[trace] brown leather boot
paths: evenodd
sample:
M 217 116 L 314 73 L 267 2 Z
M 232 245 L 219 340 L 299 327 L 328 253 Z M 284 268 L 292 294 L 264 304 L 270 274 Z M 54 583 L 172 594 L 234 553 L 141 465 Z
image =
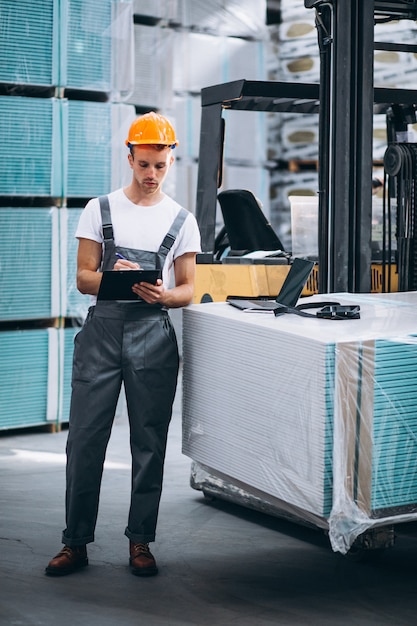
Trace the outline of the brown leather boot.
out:
M 62 550 L 51 560 L 45 570 L 45 574 L 51 576 L 61 576 L 69 574 L 80 568 L 87 566 L 88 562 L 86 546 L 85 545 L 72 548 L 68 546 L 64 546 Z
M 130 540 L 130 558 L 129 563 L 133 574 L 139 576 L 151 576 L 158 573 L 158 569 L 154 558 L 149 549 L 149 544 L 135 543 Z

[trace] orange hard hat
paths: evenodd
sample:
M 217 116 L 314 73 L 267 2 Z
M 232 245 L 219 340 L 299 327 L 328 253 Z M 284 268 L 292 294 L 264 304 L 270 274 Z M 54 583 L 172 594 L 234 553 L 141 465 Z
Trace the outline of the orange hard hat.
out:
M 154 112 L 149 112 L 137 118 L 131 125 L 129 130 L 128 137 L 125 142 L 128 147 L 135 145 L 153 145 L 151 144 L 165 145 L 173 148 L 178 145 L 174 130 L 170 122 L 163 116 Z

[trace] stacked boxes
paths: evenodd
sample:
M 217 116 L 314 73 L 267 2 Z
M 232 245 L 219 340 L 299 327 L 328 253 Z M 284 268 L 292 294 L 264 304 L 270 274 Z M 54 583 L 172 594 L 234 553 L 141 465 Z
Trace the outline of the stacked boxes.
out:
M 6 232 L 10 232 L 8 257 L 15 262 L 3 261 L 1 277 L 0 333 L 10 332 L 9 341 L 24 342 L 19 335 L 23 323 L 26 331 L 48 337 L 44 361 L 58 374 L 47 378 L 48 409 L 38 415 L 35 423 L 51 421 L 57 423 L 68 420 L 69 383 L 73 336 L 85 316 L 90 299 L 76 291 L 76 241 L 73 237 L 81 211 L 88 199 L 129 183 L 131 175 L 124 141 L 133 118 L 146 110 L 158 110 L 173 120 L 181 143 L 175 154 L 177 163 L 168 176 L 166 190 L 191 211 L 195 209 L 201 110 L 200 89 L 209 85 L 237 79 L 265 79 L 266 0 L 255 3 L 251 0 L 160 0 L 151 3 L 140 0 L 26 0 L 18 3 L 1 3 L 0 18 L 3 45 L 0 54 L 0 219 Z M 248 115 L 245 121 L 226 116 L 228 138 L 224 180 L 227 187 L 249 187 L 261 200 L 268 211 L 269 180 L 266 162 L 264 115 Z M 18 287 L 29 269 L 37 279 L 30 284 L 30 298 Z M 13 418 L 13 411 L 8 410 L 9 418 L 0 428 L 26 425 L 23 418 Z M 18 380 L 16 361 L 9 361 L 9 369 Z M 242 123 L 247 127 L 247 135 L 242 133 Z
M 67 167 L 66 186 L 65 192 L 68 197 L 77 197 L 86 198 L 103 194 L 110 191 L 111 178 L 112 134 L 112 107 L 117 107 L 117 104 L 84 101 L 68 100 L 64 108 L 66 127 L 68 131 L 66 144 L 67 148 L 65 163 Z M 95 167 L 98 159 L 101 167 Z
M 412 54 L 394 50 L 390 51 L 376 50 L 374 54 L 374 82 L 376 87 L 408 88 L 415 80 L 417 70 L 415 62 L 415 54 Z M 408 44 L 406 43 L 414 44 L 416 39 L 417 29 L 417 23 L 411 20 L 403 20 L 397 21 L 393 21 L 376 24 L 374 34 L 376 42 L 389 42 Z
M 121 185 L 128 170 L 126 155 L 112 140 L 117 136 L 121 142 L 121 130 L 125 138 L 126 128 L 135 117 L 134 107 L 118 103 L 72 100 L 64 98 L 44 98 L 20 96 L 0 96 L 0 166 L 2 173 L 0 184 L 0 196 L 8 196 L 57 198 L 62 203 L 65 198 L 86 198 L 110 192 L 111 185 Z M 100 167 L 96 166 L 99 157 Z
M 30 208 L 0 207 L 0 224 L 3 240 L 0 279 L 0 320 L 5 321 L 56 318 L 61 314 L 60 308 L 59 251 L 59 217 L 57 208 Z
M 279 48 L 280 52 L 277 71 L 277 80 L 292 82 L 319 82 L 320 67 L 317 40 L 317 33 L 315 25 L 315 11 L 305 8 L 303 1 L 281 0 L 281 23 L 278 27 Z
M 112 3 L 108 0 L 98 3 L 93 0 L 41 0 L 37 2 L 30 0 L 24 0 L 18 3 L 1 3 L 0 16 L 2 27 L 2 60 L 0 64 L 0 81 L 9 84 L 33 86 L 57 86 L 108 92 L 111 88 L 111 41 Z
M 107 0 L 98 3 L 94 0 L 60 0 L 59 5 L 59 16 L 60 24 L 66 27 L 61 28 L 60 39 L 61 52 L 60 61 L 60 85 L 70 88 L 109 93 L 112 89 L 111 78 L 112 32 L 112 3 Z
M 0 366 L 1 388 L 8 391 L 3 393 L 0 409 L 0 430 L 43 425 L 47 423 L 58 424 L 68 421 L 71 387 L 71 378 L 73 345 L 74 337 L 80 328 L 74 326 L 65 328 L 28 328 L 20 330 L 1 330 L 0 335 L 0 348 L 2 359 Z
M 125 92 L 131 90 L 129 70 L 115 81 L 114 63 L 128 47 L 129 39 L 133 35 L 132 2 L 128 0 L 24 0 L 18 3 L 2 3 L 0 10 L 2 41 L 0 57 L 0 218 L 5 248 L 0 275 L 0 341 L 5 371 L 0 384 L 9 399 L 0 416 L 0 429 L 52 423 L 56 425 L 68 420 L 68 416 L 73 338 L 85 316 L 89 301 L 76 290 L 76 242 L 74 235 L 81 209 L 90 197 L 107 193 L 113 188 L 125 184 L 129 169 L 123 142 L 130 124 L 136 114 L 134 106 L 122 103 Z M 124 68 L 132 67 L 132 60 L 127 53 L 124 58 Z M 120 28 L 120 22 L 128 13 L 127 29 Z
M 2 174 L 0 182 L 0 196 L 37 196 L 48 197 L 61 195 L 63 183 L 63 153 L 60 108 L 60 102 L 55 98 L 19 97 L 0 96 L 0 140 L 1 144 L 0 159 L 0 166 Z
M 57 63 L 58 39 L 54 34 L 58 25 L 58 3 L 53 0 L 40 0 L 36 3 L 31 0 L 22 0 L 18 3 L 10 2 L 0 4 L 0 16 L 2 47 L 0 58 L 0 81 L 9 84 L 39 86 L 49 86 L 58 84 L 59 68 Z
M 50 392 L 57 389 L 56 381 L 50 381 L 50 376 L 57 371 L 57 351 L 53 344 L 57 337 L 58 329 L 3 330 L 0 334 L 0 346 L 2 357 L 0 365 L 2 396 L 2 402 L 0 408 L 0 425 L 2 429 L 23 426 L 39 425 L 45 423 L 51 413 L 54 421 L 58 414 L 58 395 Z

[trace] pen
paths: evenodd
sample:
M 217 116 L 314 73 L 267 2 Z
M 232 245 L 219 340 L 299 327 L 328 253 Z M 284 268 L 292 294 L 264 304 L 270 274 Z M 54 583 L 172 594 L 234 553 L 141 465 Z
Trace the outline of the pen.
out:
M 116 252 L 115 255 L 119 258 L 123 260 L 128 260 L 128 259 L 118 252 Z

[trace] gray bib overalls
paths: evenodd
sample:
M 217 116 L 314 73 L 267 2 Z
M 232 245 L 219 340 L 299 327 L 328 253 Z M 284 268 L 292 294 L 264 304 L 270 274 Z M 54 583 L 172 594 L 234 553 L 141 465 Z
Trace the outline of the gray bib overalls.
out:
M 92 542 L 97 518 L 100 488 L 104 461 L 122 383 L 124 383 L 130 429 L 130 443 L 132 458 L 132 484 L 130 508 L 125 535 L 134 542 L 143 543 L 154 541 L 162 484 L 167 435 L 177 383 L 179 359 L 175 332 L 167 311 L 159 305 L 150 305 L 142 301 L 128 302 L 98 301 L 89 311 L 83 327 L 75 338 L 72 381 L 72 391 L 67 448 L 66 528 L 63 533 L 62 542 L 72 547 Z M 168 253 L 187 215 L 185 208 L 180 211 L 157 252 L 143 251 L 115 246 L 108 198 L 103 196 L 100 201 L 104 241 L 103 270 L 112 270 L 116 260 L 115 251 L 139 263 L 143 269 L 162 268 Z

